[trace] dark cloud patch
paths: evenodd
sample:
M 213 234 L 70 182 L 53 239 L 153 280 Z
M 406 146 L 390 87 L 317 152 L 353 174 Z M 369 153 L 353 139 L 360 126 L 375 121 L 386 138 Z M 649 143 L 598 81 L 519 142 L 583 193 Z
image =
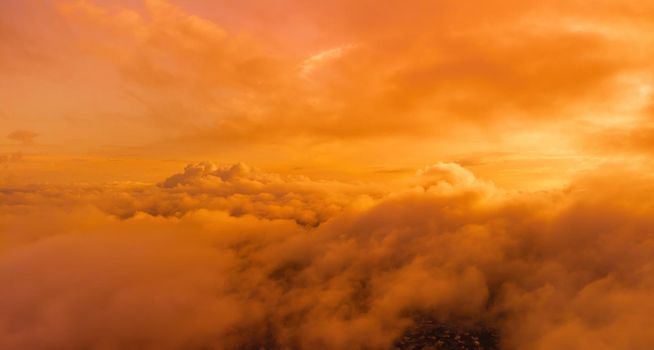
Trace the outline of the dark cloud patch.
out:
M 30 144 L 34 142 L 34 140 L 38 135 L 38 134 L 32 131 L 26 130 L 15 130 L 8 134 L 7 137 L 10 140 L 19 142 L 23 144 Z

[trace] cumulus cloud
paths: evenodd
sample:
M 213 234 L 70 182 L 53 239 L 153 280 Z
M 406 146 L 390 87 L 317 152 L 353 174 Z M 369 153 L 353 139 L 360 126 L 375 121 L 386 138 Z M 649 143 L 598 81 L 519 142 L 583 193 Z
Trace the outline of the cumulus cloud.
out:
M 317 226 L 339 211 L 351 206 L 363 205 L 374 197 L 380 197 L 379 190 L 368 184 L 353 184 L 331 181 L 315 181 L 305 176 L 286 176 L 262 171 L 242 163 L 225 166 L 219 166 L 213 163 L 207 162 L 187 166 L 182 173 L 173 175 L 158 185 L 153 197 L 145 198 L 146 204 L 136 209 L 156 215 L 182 215 L 189 211 L 203 208 L 225 210 L 234 216 L 249 215 L 270 219 L 291 219 L 304 226 Z M 164 207 L 173 204 L 172 208 Z
M 426 191 L 431 187 L 435 187 L 441 189 L 448 188 L 459 192 L 463 188 L 475 188 L 491 190 L 493 186 L 492 183 L 487 182 L 477 179 L 472 172 L 456 163 L 446 163 L 440 162 L 421 169 L 417 173 L 417 178 Z
M 366 205 L 350 207 L 332 199 L 337 188 L 351 200 L 361 194 L 345 184 L 320 183 L 321 192 L 315 189 L 316 180 L 266 173 L 242 164 L 224 166 L 208 163 L 193 164 L 157 185 L 125 185 L 122 195 L 131 200 L 151 190 L 154 198 L 170 206 L 180 196 L 203 199 L 180 217 L 139 210 L 127 219 L 117 219 L 100 201 L 112 202 L 116 190 L 78 189 L 63 199 L 56 189 L 47 201 L 48 192 L 4 189 L 0 225 L 4 238 L 0 246 L 0 282 L 5 286 L 0 293 L 0 343 L 3 349 L 139 347 L 149 349 L 270 347 L 323 349 L 362 348 L 385 349 L 409 326 L 415 313 L 427 314 L 442 322 L 464 325 L 479 322 L 500 329 L 504 349 L 623 349 L 648 348 L 654 341 L 642 328 L 651 320 L 653 284 L 651 274 L 654 221 L 651 214 L 653 187 L 649 177 L 619 169 L 602 169 L 578 179 L 565 189 L 547 192 L 504 192 L 474 177 L 469 171 L 453 163 L 439 163 L 421 170 L 412 181 L 385 185 L 381 194 L 370 194 Z M 269 207 L 297 206 L 305 209 L 340 203 L 317 227 L 298 225 L 298 216 L 255 211 L 257 200 Z M 254 215 L 235 216 L 230 205 L 215 205 L 214 199 L 239 195 L 250 199 Z M 603 191 L 610 182 L 616 191 Z M 75 203 L 67 207 L 56 200 Z
M 119 183 L 99 185 L 60 186 L 52 185 L 37 185 L 5 188 L 0 191 L 0 197 L 6 206 L 28 205 L 37 203 L 73 206 L 79 203 L 93 205 L 112 215 L 125 219 L 140 213 L 166 217 L 181 217 L 192 211 L 203 209 L 224 211 L 234 216 L 250 215 L 271 220 L 278 219 L 293 220 L 303 226 L 316 226 L 343 209 L 365 206 L 384 195 L 383 186 L 372 184 L 313 180 L 304 176 L 291 176 L 265 172 L 242 163 L 221 166 L 211 162 L 189 164 L 181 173 L 172 175 L 157 185 L 133 183 Z

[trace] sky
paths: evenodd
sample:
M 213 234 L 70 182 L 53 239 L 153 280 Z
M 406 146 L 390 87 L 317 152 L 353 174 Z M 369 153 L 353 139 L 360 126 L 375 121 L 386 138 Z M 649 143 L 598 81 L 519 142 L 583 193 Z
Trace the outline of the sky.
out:
M 179 349 L 183 348 L 234 349 L 272 334 L 281 348 L 334 349 L 386 349 L 411 323 L 411 312 L 427 312 L 443 322 L 481 321 L 501 330 L 503 349 L 652 349 L 654 337 L 643 331 L 654 315 L 654 181 L 654 2 L 642 0 L 434 1 L 164 0 L 3 0 L 0 4 L 0 285 L 10 286 L 0 291 L 0 348 Z

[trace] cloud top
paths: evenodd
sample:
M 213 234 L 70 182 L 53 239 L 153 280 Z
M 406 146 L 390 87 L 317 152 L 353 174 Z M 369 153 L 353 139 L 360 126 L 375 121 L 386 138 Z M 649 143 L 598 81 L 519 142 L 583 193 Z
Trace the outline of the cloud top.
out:
M 0 345 L 6 349 L 34 349 L 46 347 L 171 348 L 198 347 L 224 349 L 247 346 L 270 346 L 321 349 L 364 348 L 385 349 L 411 324 L 413 315 L 426 314 L 440 321 L 463 326 L 481 322 L 501 330 L 503 349 L 546 349 L 557 347 L 580 349 L 644 349 L 654 342 L 640 326 L 651 320 L 653 283 L 650 272 L 652 239 L 648 233 L 654 228 L 651 211 L 653 187 L 647 177 L 624 170 L 604 169 L 579 179 L 566 189 L 547 192 L 505 192 L 478 179 L 469 171 L 455 163 L 437 163 L 418 171 L 416 176 L 404 182 L 362 186 L 268 173 L 243 164 L 223 165 L 206 162 L 190 165 L 157 185 L 129 184 L 71 188 L 6 188 L 2 190 L 0 282 L 8 287 L 0 290 Z M 602 191 L 607 182 L 623 179 L 620 190 Z

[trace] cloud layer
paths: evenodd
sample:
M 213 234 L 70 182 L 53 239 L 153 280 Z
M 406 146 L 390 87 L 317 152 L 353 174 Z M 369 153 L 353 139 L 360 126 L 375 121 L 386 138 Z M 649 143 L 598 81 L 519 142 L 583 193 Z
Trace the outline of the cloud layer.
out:
M 203 0 L 1 0 L 0 9 L 0 247 L 0 349 L 388 349 L 419 314 L 462 327 L 480 324 L 500 330 L 503 350 L 582 349 L 653 349 L 654 337 L 646 331 L 654 313 L 653 171 L 654 4 L 645 0 L 565 1 L 469 0 L 395 1 Z
M 452 160 L 489 153 L 513 153 L 529 162 L 555 158 L 537 181 L 545 181 L 568 169 L 582 169 L 596 157 L 617 158 L 636 155 L 647 149 L 651 119 L 653 66 L 650 59 L 654 40 L 653 9 L 647 1 L 605 1 L 591 6 L 581 1 L 548 0 L 538 4 L 499 0 L 462 3 L 447 0 L 428 3 L 417 1 L 380 5 L 369 1 L 332 1 L 328 5 L 287 0 L 274 5 L 259 1 L 188 2 L 153 0 L 136 5 L 130 1 L 61 1 L 48 4 L 10 0 L 3 5 L 0 32 L 3 37 L 0 52 L 18 52 L 0 67 L 10 83 L 3 90 L 10 102 L 5 109 L 7 134 L 14 130 L 39 130 L 39 140 L 57 146 L 40 152 L 80 156 L 177 157 L 186 160 L 214 158 L 272 164 L 292 161 L 294 166 L 359 172 L 370 167 L 415 168 L 434 159 Z M 494 164 L 490 176 L 499 179 L 503 164 Z M 523 176 L 533 176 L 525 167 L 515 167 Z M 33 95 L 52 96 L 33 103 Z M 16 144 L 2 152 L 16 152 Z
M 364 195 L 349 184 L 319 184 L 307 178 L 288 178 L 255 170 L 243 164 L 225 166 L 205 163 L 191 165 L 157 185 L 123 185 L 122 193 L 116 195 L 116 185 L 101 189 L 85 188 L 51 195 L 42 189 L 3 190 L 2 230 L 4 239 L 0 251 L 0 300 L 0 343 L 3 349 L 33 349 L 47 347 L 112 349 L 130 347 L 158 349 L 202 348 L 221 349 L 270 345 L 318 349 L 388 348 L 416 313 L 426 313 L 442 321 L 457 324 L 481 322 L 501 329 L 505 349 L 646 349 L 654 340 L 642 327 L 651 320 L 653 284 L 651 275 L 654 221 L 651 216 L 652 179 L 620 169 L 605 169 L 579 179 L 566 190 L 530 193 L 507 192 L 479 179 L 456 164 L 440 163 L 419 171 L 415 177 L 399 183 L 367 187 L 386 190 L 368 195 L 361 205 L 345 205 Z M 132 203 L 130 208 L 145 208 L 117 219 L 115 203 L 138 202 L 145 192 L 155 202 L 178 205 L 175 209 Z M 233 196 L 238 196 L 239 212 L 234 212 Z M 604 190 L 608 181 L 616 191 Z M 311 220 L 302 221 L 309 210 Z

